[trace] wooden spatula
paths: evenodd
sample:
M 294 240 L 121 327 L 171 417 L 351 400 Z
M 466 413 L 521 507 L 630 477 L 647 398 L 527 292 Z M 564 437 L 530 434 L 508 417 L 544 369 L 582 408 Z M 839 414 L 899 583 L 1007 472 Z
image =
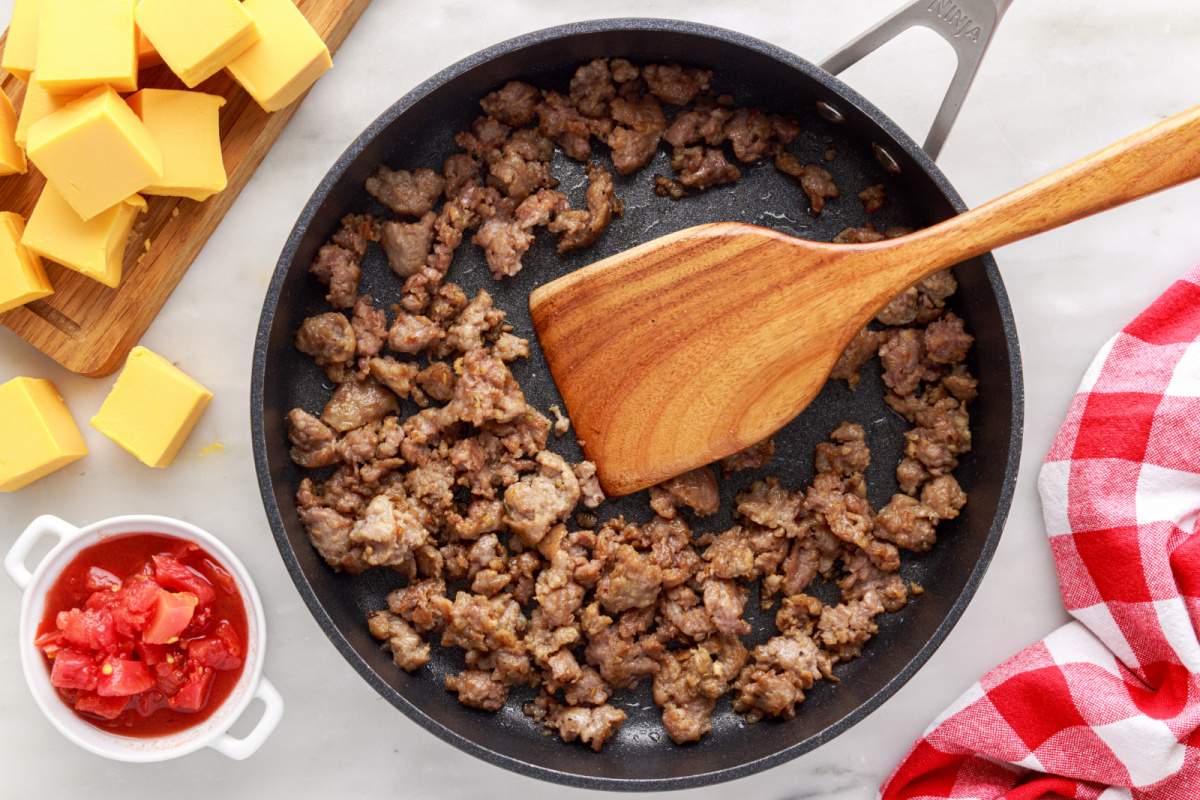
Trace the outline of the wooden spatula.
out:
M 931 273 L 996 248 L 1200 176 L 1200 110 L 1199 106 L 1163 121 L 982 206 L 906 236 L 869 244 L 835 244 L 807 241 L 749 224 L 720 222 L 684 229 L 605 259 L 536 289 L 529 299 L 537 334 L 586 455 L 596 463 L 600 482 L 610 496 L 628 494 L 743 449 L 769 436 L 802 411 L 820 390 L 845 346 L 894 296 Z

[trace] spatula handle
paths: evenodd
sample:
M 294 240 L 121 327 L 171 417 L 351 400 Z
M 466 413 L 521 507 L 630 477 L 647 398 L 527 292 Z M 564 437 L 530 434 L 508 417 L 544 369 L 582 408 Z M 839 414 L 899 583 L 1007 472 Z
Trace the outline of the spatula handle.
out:
M 1153 125 L 1039 179 L 969 211 L 912 235 L 911 266 L 914 280 L 946 266 L 1190 180 L 1200 176 L 1200 105 Z

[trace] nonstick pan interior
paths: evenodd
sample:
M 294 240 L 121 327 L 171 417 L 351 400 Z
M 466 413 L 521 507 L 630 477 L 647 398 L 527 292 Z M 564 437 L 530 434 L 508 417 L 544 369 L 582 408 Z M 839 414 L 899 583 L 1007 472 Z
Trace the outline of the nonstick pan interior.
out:
M 506 708 L 494 715 L 467 709 L 441 687 L 443 677 L 462 668 L 461 660 L 436 647 L 433 662 L 413 675 L 399 670 L 366 631 L 365 612 L 383 607 L 385 593 L 403 582 L 397 574 L 379 570 L 356 577 L 333 573 L 314 552 L 295 514 L 293 492 L 303 473 L 288 459 L 284 415 L 296 405 L 318 413 L 332 390 L 320 369 L 291 346 L 295 330 L 305 317 L 324 310 L 323 289 L 306 272 L 314 253 L 347 212 L 380 210 L 361 187 L 380 162 L 396 168 L 438 167 L 453 147 L 452 137 L 476 116 L 481 95 L 514 77 L 564 89 L 573 67 L 597 56 L 622 56 L 639 62 L 673 60 L 714 69 L 716 89 L 734 94 L 736 102 L 799 116 L 805 131 L 793 147 L 803 161 L 821 163 L 827 149 L 837 150 L 829 168 L 844 195 L 814 218 L 798 185 L 766 163 L 746 169 L 740 182 L 674 203 L 652 192 L 652 175 L 671 174 L 665 151 L 645 170 L 616 182 L 626 210 L 593 248 L 557 257 L 551 236 L 540 236 L 518 277 L 494 282 L 477 247 L 461 246 L 449 277 L 471 293 L 486 288 L 534 351 L 513 369 L 531 403 L 544 410 L 560 400 L 536 341 L 525 301 L 533 287 L 603 257 L 683 227 L 716 220 L 750 221 L 821 241 L 867 221 L 856 193 L 870 184 L 884 182 L 889 200 L 872 221 L 879 227 L 929 224 L 961 210 L 961 200 L 914 143 L 870 104 L 812 64 L 749 37 L 705 26 L 658 20 L 607 20 L 544 30 L 481 52 L 420 85 L 377 120 L 336 163 L 302 214 L 283 252 L 266 298 L 255 354 L 252 403 L 256 460 L 267 513 L 287 566 L 315 617 L 348 661 L 389 701 L 434 733 L 469 752 L 515 771 L 569 784 L 615 789 L 681 788 L 738 777 L 794 757 L 828 740 L 859 720 L 901 686 L 935 649 L 966 606 L 996 545 L 1008 509 L 1019 451 L 1021 384 L 1015 333 L 1004 289 L 990 255 L 954 270 L 961 286 L 952 306 L 976 337 L 970 367 L 980 380 L 980 398 L 972 407 L 973 450 L 956 473 L 971 497 L 962 516 L 939 527 L 939 545 L 926 555 L 905 554 L 903 575 L 927 589 L 902 612 L 884 616 L 861 658 L 836 668 L 841 683 L 819 682 L 792 721 L 747 725 L 722 699 L 713 717 L 714 732 L 697 744 L 677 748 L 663 733 L 647 682 L 613 700 L 630 715 L 617 737 L 598 754 L 549 736 L 519 710 L 531 692 L 514 692 Z M 727 528 L 732 497 L 765 471 L 794 489 L 811 478 L 813 447 L 844 419 L 865 425 L 873 458 L 868 478 L 875 507 L 890 499 L 906 423 L 884 405 L 877 363 L 870 364 L 857 391 L 832 381 L 806 411 L 777 436 L 777 455 L 768 468 L 723 480 L 723 513 L 695 524 L 696 532 Z M 375 250 L 365 258 L 362 289 L 386 307 L 399 300 L 401 284 Z M 583 167 L 556 154 L 554 168 L 574 206 L 583 205 Z M 649 515 L 644 492 L 605 505 L 604 512 L 643 521 Z M 773 613 L 752 612 L 749 646 L 773 635 Z M 570 435 L 550 445 L 571 461 L 582 457 Z M 899 165 L 898 174 L 883 169 L 872 145 L 883 145 Z M 818 100 L 832 104 L 846 119 L 834 124 L 815 111 Z

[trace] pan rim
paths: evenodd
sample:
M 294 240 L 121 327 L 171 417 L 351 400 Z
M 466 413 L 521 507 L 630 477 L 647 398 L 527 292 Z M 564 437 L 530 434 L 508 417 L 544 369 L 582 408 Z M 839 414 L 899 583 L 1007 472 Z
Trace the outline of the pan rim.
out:
M 694 788 L 744 777 L 785 763 L 834 739 L 865 718 L 895 694 L 933 655 L 959 620 L 979 586 L 998 546 L 1013 498 L 1022 445 L 1024 398 L 1020 353 L 1013 311 L 994 258 L 989 253 L 981 257 L 990 287 L 994 293 L 1009 354 L 1009 376 L 1012 398 L 1009 444 L 996 510 L 977 562 L 945 617 L 909 662 L 860 706 L 818 733 L 768 755 L 732 766 L 686 776 L 653 778 L 621 778 L 562 772 L 501 753 L 443 726 L 382 679 L 358 653 L 330 617 L 304 573 L 284 527 L 268 466 L 264 408 L 265 380 L 270 334 L 281 297 L 281 290 L 302 239 L 330 192 L 341 182 L 353 161 L 394 121 L 431 92 L 476 67 L 510 53 L 551 40 L 601 32 L 663 32 L 688 34 L 717 40 L 761 54 L 811 78 L 871 118 L 930 179 L 952 207 L 960 213 L 967 208 L 947 178 L 916 142 L 870 101 L 821 68 L 783 48 L 735 31 L 700 23 L 673 19 L 625 17 L 587 20 L 541 29 L 493 44 L 445 68 L 414 87 L 372 121 L 339 156 L 311 194 L 284 244 L 265 296 L 254 347 L 250 397 L 250 414 L 256 474 L 267 520 L 290 577 L 319 626 L 339 652 L 376 691 L 418 725 L 461 750 L 494 765 L 522 774 L 571 787 L 623 791 L 658 791 Z

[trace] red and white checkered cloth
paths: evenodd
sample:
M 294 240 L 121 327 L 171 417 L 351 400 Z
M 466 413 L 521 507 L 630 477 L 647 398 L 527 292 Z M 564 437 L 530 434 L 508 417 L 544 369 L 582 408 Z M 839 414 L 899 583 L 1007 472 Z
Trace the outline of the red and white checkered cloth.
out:
M 1065 607 L 1076 619 L 991 671 L 941 714 L 881 789 L 882 800 L 1034 800 L 1041 798 L 1184 800 L 1200 797 L 1200 461 L 1200 272 L 1199 268 L 1175 284 L 1102 349 L 1087 372 L 1039 475 L 1039 489 Z

